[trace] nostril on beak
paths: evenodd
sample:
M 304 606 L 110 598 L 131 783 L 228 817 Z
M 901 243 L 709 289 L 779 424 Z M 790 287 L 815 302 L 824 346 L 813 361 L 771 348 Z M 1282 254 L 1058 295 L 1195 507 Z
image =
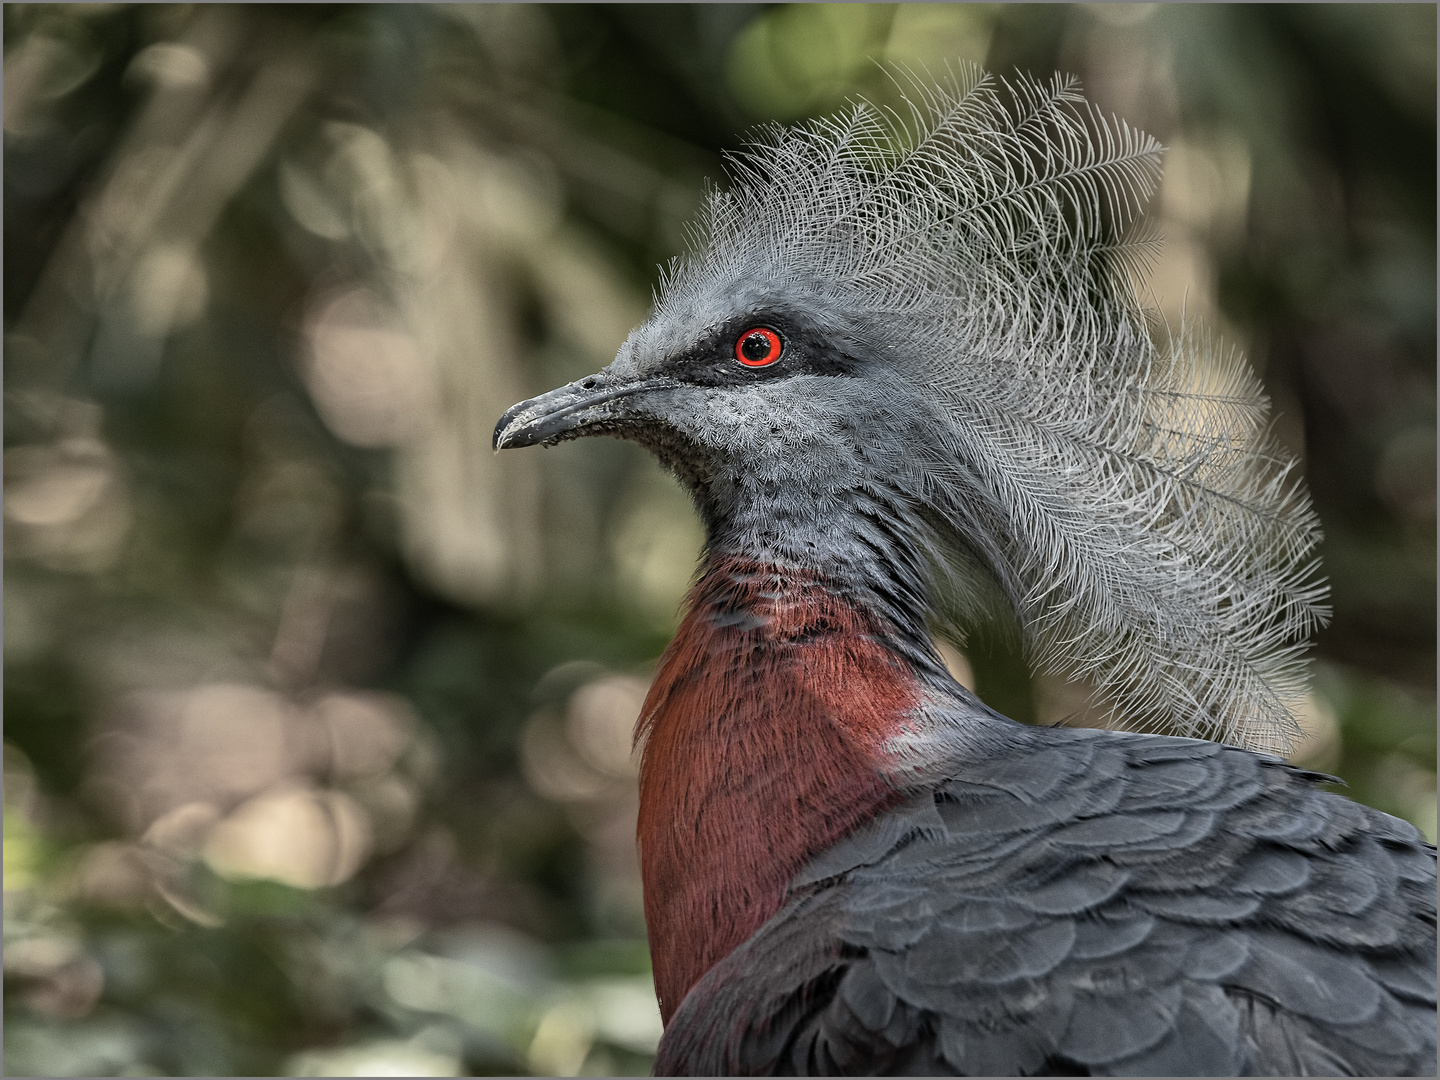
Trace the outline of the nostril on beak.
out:
M 587 390 L 592 389 L 597 385 L 598 381 L 596 377 L 591 376 L 582 380 L 580 384 L 582 388 Z

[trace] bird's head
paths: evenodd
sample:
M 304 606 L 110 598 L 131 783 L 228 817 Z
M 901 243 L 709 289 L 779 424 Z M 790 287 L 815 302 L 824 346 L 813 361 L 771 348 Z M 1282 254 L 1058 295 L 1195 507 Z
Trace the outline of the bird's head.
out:
M 1159 144 L 1087 105 L 1070 79 L 1004 86 L 975 70 L 938 87 L 912 83 L 908 120 L 861 101 L 836 119 L 768 132 L 736 165 L 735 184 L 708 196 L 693 249 L 668 269 L 653 313 L 603 371 L 510 408 L 494 431 L 497 450 L 605 433 L 645 444 L 690 487 L 707 522 L 710 548 L 812 569 L 865 563 L 858 578 L 898 582 L 903 603 L 932 608 L 940 596 L 1003 596 L 1018 617 L 1035 667 L 1090 678 L 1129 722 L 1276 748 L 1296 729 L 1289 708 L 1304 683 L 1297 645 L 1324 616 L 1312 555 L 1319 531 L 1290 459 L 1267 440 L 1267 404 L 1244 360 L 1183 329 L 1163 350 L 1155 344 L 1133 286 L 1152 246 L 1130 229 L 1159 176 Z
M 645 445 L 690 488 L 714 535 L 754 516 L 755 531 L 731 538 L 734 543 L 761 543 L 765 518 L 786 523 L 769 540 L 798 543 L 805 524 L 833 514 L 848 492 L 867 485 L 886 485 L 896 477 L 907 442 L 907 431 L 926 410 L 894 365 L 886 363 L 884 338 L 820 292 L 792 279 L 773 277 L 767 281 L 711 282 L 706 296 L 692 293 L 663 307 L 625 341 L 615 361 L 600 372 L 510 408 L 495 429 L 497 450 L 605 433 Z

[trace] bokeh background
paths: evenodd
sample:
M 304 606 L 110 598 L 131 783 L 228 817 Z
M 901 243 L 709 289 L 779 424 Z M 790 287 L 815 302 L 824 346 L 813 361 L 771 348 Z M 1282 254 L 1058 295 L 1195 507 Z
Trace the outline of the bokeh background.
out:
M 685 495 L 636 448 L 602 439 L 495 457 L 492 424 L 510 403 L 601 367 L 646 310 L 658 263 L 676 253 L 705 184 L 755 123 L 824 114 L 855 93 L 888 93 L 876 60 L 1081 75 L 1093 99 L 1166 142 L 1167 175 L 1150 213 L 1167 240 L 1152 286 L 1162 312 L 1203 316 L 1252 357 L 1277 406 L 1277 435 L 1302 457 L 1325 531 L 1335 619 L 1319 638 L 1301 762 L 1345 778 L 1351 795 L 1435 831 L 1435 9 L 1434 5 L 159 6 L 9 4 L 4 7 L 5 1052 L 10 1075 L 307 1075 L 598 1074 L 646 1071 L 659 1033 L 641 919 L 629 733 L 701 540 Z M 1006 646 L 981 644 L 949 659 L 987 700 L 1020 719 L 1050 722 L 1083 713 L 1083 692 L 1029 675 Z

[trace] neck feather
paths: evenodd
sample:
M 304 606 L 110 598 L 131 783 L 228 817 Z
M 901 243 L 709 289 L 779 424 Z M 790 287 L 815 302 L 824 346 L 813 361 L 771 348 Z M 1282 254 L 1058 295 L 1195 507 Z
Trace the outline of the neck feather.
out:
M 688 600 L 687 614 L 663 658 L 643 710 L 636 740 L 643 741 L 638 830 L 651 949 L 662 1015 L 667 1022 L 691 985 L 780 909 L 789 881 L 808 860 L 902 797 L 887 781 L 890 739 L 903 732 L 924 691 L 912 665 L 890 646 L 896 628 L 850 599 L 853 594 L 814 574 L 723 556 L 711 556 Z

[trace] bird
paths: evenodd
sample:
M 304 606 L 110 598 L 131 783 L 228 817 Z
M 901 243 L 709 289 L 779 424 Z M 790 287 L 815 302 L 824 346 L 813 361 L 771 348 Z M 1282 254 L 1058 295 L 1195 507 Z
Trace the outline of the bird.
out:
M 1071 76 L 1001 78 L 954 65 L 938 76 L 892 68 L 890 105 L 858 97 L 829 118 L 761 129 L 729 162 L 730 185 L 709 188 L 684 252 L 663 268 L 652 311 L 602 371 L 511 407 L 495 426 L 496 451 L 604 434 L 646 446 L 690 493 L 706 532 L 696 576 L 637 723 L 640 802 L 637 831 L 655 987 L 664 1024 L 656 1075 L 1434 1075 L 1436 852 L 1413 826 L 1324 789 L 1335 779 L 1285 762 L 1306 687 L 1306 646 L 1329 613 L 1316 551 L 1321 532 L 1296 462 L 1271 435 L 1268 401 L 1247 361 L 1189 318 L 1174 328 L 1156 315 L 1145 286 L 1159 241 L 1142 213 L 1161 176 L 1162 146 L 1089 102 Z M 998 713 L 950 675 L 936 641 L 1009 625 L 1034 670 L 1087 681 L 1114 723 L 1104 727 L 1022 724 Z

